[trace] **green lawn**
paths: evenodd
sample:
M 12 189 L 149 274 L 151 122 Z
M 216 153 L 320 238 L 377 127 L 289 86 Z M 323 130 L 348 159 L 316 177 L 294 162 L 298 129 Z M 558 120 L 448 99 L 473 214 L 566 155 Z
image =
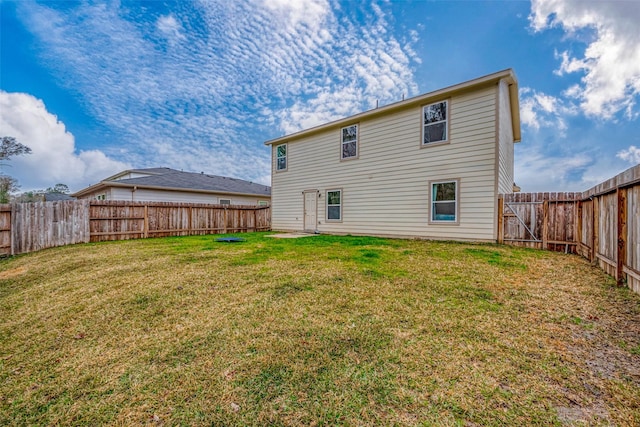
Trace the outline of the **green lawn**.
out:
M 216 243 L 214 235 L 76 245 L 0 260 L 0 425 L 461 425 L 640 425 L 640 298 L 579 257 L 503 246 L 354 237 L 315 236 L 298 239 L 273 239 L 261 233 L 243 235 L 245 243 Z

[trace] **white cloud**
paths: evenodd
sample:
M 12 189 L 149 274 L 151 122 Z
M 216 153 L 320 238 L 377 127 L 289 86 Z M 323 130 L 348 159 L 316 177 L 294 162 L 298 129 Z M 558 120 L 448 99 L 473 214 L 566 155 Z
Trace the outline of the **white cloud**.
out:
M 305 102 L 297 102 L 289 108 L 279 111 L 280 127 L 287 134 L 310 128 L 325 123 L 347 116 L 352 112 L 353 106 L 360 105 L 360 99 L 361 95 L 353 88 L 347 87 L 338 92 L 331 92 L 327 91 L 320 93 L 312 100 Z
M 578 101 L 583 112 L 589 116 L 605 119 L 610 119 L 621 111 L 629 118 L 638 117 L 635 108 L 640 89 L 640 32 L 637 27 L 640 20 L 640 3 L 633 1 L 538 0 L 532 0 L 531 27 L 536 31 L 543 31 L 553 27 L 560 27 L 566 32 L 568 39 L 584 40 L 584 31 L 589 31 L 592 38 L 586 42 L 587 46 L 583 54 L 579 54 L 569 51 L 564 51 L 559 54 L 562 62 L 555 74 L 583 73 L 580 85 L 569 88 L 564 94 Z
M 73 135 L 66 130 L 65 125 L 58 120 L 56 116 L 48 112 L 43 102 L 28 94 L 0 92 L 0 133 L 4 136 L 13 136 L 21 143 L 31 148 L 32 154 L 15 157 L 8 162 L 11 168 L 5 169 L 6 173 L 18 179 L 23 191 L 50 187 L 58 183 L 65 183 L 74 191 L 129 167 L 126 163 L 111 159 L 99 150 L 93 150 L 77 152 Z
M 536 91 L 527 87 L 525 87 L 520 90 L 521 123 L 537 131 L 541 128 L 551 128 L 563 134 L 567 129 L 567 125 L 566 121 L 568 117 L 573 116 L 577 113 L 576 108 L 572 105 L 567 103 L 561 99 L 541 92 Z
M 590 155 L 581 153 L 567 156 L 551 156 L 538 145 L 526 147 L 517 147 L 515 159 L 515 181 L 521 187 L 523 192 L 552 191 L 583 191 L 598 183 L 598 177 L 590 177 L 586 171 L 594 164 L 594 160 Z
M 323 0 L 259 0 L 259 4 L 270 11 L 279 15 L 279 19 L 287 24 L 289 31 L 295 31 L 298 26 L 306 26 L 313 29 L 314 31 L 318 31 L 322 25 L 325 18 L 330 13 L 330 7 L 327 1 Z
M 182 33 L 183 31 L 182 25 L 177 21 L 174 15 L 171 14 L 169 15 L 159 17 L 156 22 L 156 26 L 161 33 L 168 39 L 172 42 L 176 42 L 186 40 L 186 36 Z
M 632 164 L 640 164 L 640 148 L 632 145 L 627 149 L 619 151 L 615 156 L 619 158 Z

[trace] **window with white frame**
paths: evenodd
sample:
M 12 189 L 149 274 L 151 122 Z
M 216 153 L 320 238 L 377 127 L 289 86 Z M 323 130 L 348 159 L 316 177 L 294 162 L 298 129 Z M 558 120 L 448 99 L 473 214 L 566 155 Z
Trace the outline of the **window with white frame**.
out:
M 326 197 L 327 207 L 327 221 L 342 221 L 342 198 L 341 196 L 342 190 L 329 190 Z
M 229 199 L 219 199 L 219 204 L 222 205 L 229 205 L 231 204 L 231 200 Z
M 259 201 L 258 202 L 258 206 L 268 206 L 268 201 L 261 200 Z
M 282 144 L 277 146 L 276 147 L 276 170 L 279 171 L 283 171 L 287 169 L 287 144 Z
M 428 105 L 423 107 L 423 144 L 447 141 L 448 137 L 448 101 L 443 101 Z
M 431 182 L 431 221 L 436 222 L 457 222 L 458 216 L 457 209 L 458 189 L 458 185 L 457 181 L 444 181 L 440 182 Z
M 358 153 L 358 126 L 359 125 L 355 124 L 350 126 L 342 128 L 341 131 L 341 158 L 344 159 L 353 158 L 357 157 Z

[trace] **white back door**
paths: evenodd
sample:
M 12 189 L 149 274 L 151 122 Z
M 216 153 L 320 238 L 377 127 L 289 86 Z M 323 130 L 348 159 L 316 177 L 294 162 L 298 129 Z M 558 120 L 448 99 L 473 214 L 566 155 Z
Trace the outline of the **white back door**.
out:
M 314 232 L 317 228 L 317 212 L 318 190 L 308 190 L 303 192 L 304 200 L 304 231 L 310 232 Z

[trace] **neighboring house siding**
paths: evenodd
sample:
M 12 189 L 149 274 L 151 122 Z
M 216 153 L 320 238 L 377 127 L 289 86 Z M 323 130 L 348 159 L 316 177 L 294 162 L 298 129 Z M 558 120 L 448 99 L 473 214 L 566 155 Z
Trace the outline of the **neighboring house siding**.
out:
M 465 95 L 442 98 L 449 100 L 449 144 L 421 147 L 421 107 L 410 108 L 359 121 L 359 159 L 340 161 L 340 127 L 329 129 L 321 133 L 288 142 L 287 171 L 275 172 L 275 162 L 272 166 L 272 229 L 277 230 L 303 230 L 303 191 L 317 189 L 320 195 L 318 202 L 318 230 L 322 232 L 424 237 L 438 239 L 483 240 L 495 240 L 496 158 L 496 84 Z M 430 206 L 430 181 L 458 180 L 458 225 L 429 223 Z M 342 222 L 326 222 L 326 190 L 342 189 Z
M 175 191 L 167 191 L 147 189 L 138 189 L 133 193 L 130 188 L 111 187 L 105 191 L 101 191 L 87 196 L 83 196 L 83 198 L 94 198 L 99 194 L 108 193 L 107 200 L 149 201 L 162 202 L 191 203 L 196 203 L 217 204 L 222 199 L 230 200 L 232 205 L 257 205 L 260 200 L 271 201 L 267 198 L 233 195 L 214 194 L 200 193 L 195 193 Z
M 499 105 L 498 122 L 499 127 L 498 130 L 499 151 L 498 164 L 498 192 L 504 194 L 513 192 L 514 176 L 514 140 L 511 115 L 510 112 L 510 99 L 508 83 L 503 80 L 499 83 L 498 90 Z
M 129 188 L 121 188 L 113 187 L 114 198 L 122 200 L 143 201 L 171 202 L 182 203 L 207 203 L 212 204 L 218 202 L 217 196 L 212 194 L 194 193 L 175 191 L 167 191 L 147 189 L 138 189 L 133 191 Z

